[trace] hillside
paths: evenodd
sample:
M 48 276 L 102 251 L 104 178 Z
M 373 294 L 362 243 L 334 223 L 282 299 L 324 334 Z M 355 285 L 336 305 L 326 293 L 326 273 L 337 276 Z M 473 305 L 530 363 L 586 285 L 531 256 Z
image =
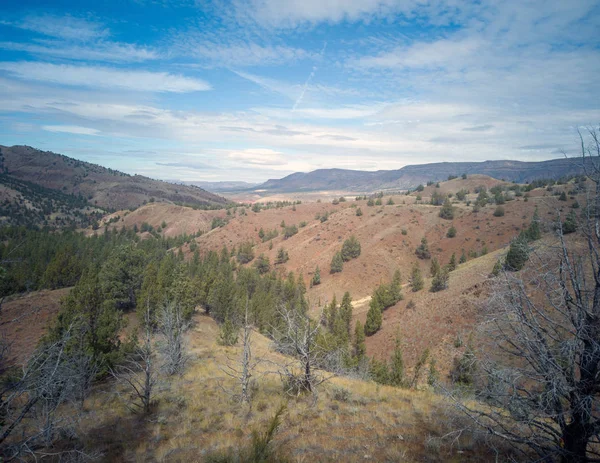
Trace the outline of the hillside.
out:
M 541 162 L 501 161 L 467 162 L 447 162 L 405 166 L 397 170 L 382 170 L 373 172 L 341 169 L 321 169 L 306 173 L 295 173 L 280 179 L 271 179 L 255 188 L 255 191 L 271 193 L 276 192 L 287 192 L 333 190 L 352 192 L 367 192 L 410 189 L 427 182 L 445 180 L 450 176 L 460 176 L 464 174 L 480 174 L 517 183 L 524 183 L 539 179 L 578 175 L 582 173 L 581 158 L 564 158 Z
M 223 207 L 228 201 L 224 198 L 208 192 L 199 187 L 186 185 L 177 185 L 137 175 L 131 176 L 124 173 L 50 152 L 45 152 L 26 146 L 0 147 L 0 171 L 3 171 L 1 182 L 4 186 L 0 199 L 10 201 L 16 196 L 22 194 L 23 188 L 15 184 L 26 184 L 53 191 L 80 201 L 86 206 L 97 207 L 106 210 L 133 209 L 147 202 L 156 201 L 185 204 L 201 208 Z

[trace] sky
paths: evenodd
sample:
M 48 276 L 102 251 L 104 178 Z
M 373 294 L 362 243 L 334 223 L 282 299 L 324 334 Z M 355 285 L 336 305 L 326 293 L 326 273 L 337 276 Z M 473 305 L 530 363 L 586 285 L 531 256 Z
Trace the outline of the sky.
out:
M 335 167 L 365 170 L 398 169 L 406 165 L 441 161 L 542 160 L 577 154 L 579 129 L 600 123 L 600 0 L 518 0 L 465 2 L 458 0 L 171 0 L 33 1 L 0 1 L 0 145 L 24 144 L 128 172 L 174 181 L 238 181 L 259 182 L 296 172 Z

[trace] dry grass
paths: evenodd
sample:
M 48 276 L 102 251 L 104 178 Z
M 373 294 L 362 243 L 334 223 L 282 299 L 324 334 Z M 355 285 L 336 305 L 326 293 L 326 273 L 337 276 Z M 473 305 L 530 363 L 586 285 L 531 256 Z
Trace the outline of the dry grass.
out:
M 250 445 L 251 430 L 262 430 L 283 402 L 287 404 L 283 422 L 275 439 L 276 448 L 291 461 L 304 462 L 333 461 L 488 461 L 492 454 L 474 434 L 464 431 L 459 436 L 452 432 L 466 427 L 461 417 L 443 397 L 431 391 L 402 390 L 347 378 L 335 378 L 321 389 L 317 398 L 306 396 L 292 398 L 284 395 L 278 376 L 271 373 L 261 377 L 251 406 L 241 406 L 223 390 L 236 386 L 218 367 L 239 354 L 239 347 L 227 348 L 216 345 L 218 329 L 212 320 L 204 316 L 196 316 L 196 324 L 189 336 L 192 359 L 184 375 L 163 381 L 159 388 L 153 413 L 147 418 L 133 415 L 112 395 L 99 391 L 90 399 L 83 429 L 88 447 L 100 448 L 109 461 L 204 461 L 211 455 L 235 452 Z M 267 338 L 255 335 L 255 353 L 274 361 L 278 359 L 278 354 L 271 352 Z M 274 369 L 266 364 L 262 371 Z

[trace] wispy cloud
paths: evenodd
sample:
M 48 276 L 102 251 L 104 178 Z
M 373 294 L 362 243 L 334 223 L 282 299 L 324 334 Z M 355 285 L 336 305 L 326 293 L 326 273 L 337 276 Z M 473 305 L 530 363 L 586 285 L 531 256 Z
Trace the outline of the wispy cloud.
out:
M 0 70 L 6 71 L 22 80 L 31 80 L 64 85 L 97 88 L 107 88 L 134 91 L 157 92 L 168 92 L 181 93 L 210 90 L 211 86 L 203 80 L 162 72 L 155 72 L 131 70 L 125 70 L 96 66 L 84 66 L 64 65 L 36 62 L 0 62 Z
M 82 61 L 127 62 L 140 62 L 159 58 L 160 54 L 151 48 L 141 47 L 131 44 L 125 44 L 110 42 L 97 42 L 92 45 L 86 45 L 68 44 L 63 42 L 53 41 L 45 41 L 41 42 L 33 43 L 0 42 L 0 49 L 15 51 L 22 51 L 30 54 L 48 57 L 64 58 L 73 60 Z
M 41 127 L 42 129 L 49 132 L 62 133 L 66 133 L 82 135 L 97 135 L 100 131 L 92 128 L 78 126 L 56 125 L 46 125 Z
M 60 16 L 54 15 L 30 15 L 19 21 L 9 22 L 4 23 L 15 27 L 30 31 L 35 33 L 58 38 L 82 41 L 104 38 L 108 37 L 110 33 L 109 29 L 100 22 L 84 18 L 77 17 L 69 15 Z

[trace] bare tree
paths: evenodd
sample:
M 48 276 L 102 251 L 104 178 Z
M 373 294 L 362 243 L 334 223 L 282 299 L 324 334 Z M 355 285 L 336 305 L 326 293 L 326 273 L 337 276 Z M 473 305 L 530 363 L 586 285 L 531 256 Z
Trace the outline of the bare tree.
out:
M 158 329 L 163 338 L 160 346 L 160 350 L 164 357 L 163 369 L 169 375 L 178 374 L 182 372 L 188 359 L 185 349 L 185 340 L 184 335 L 188 325 L 181 308 L 179 304 L 173 302 L 169 302 L 164 305 L 159 315 L 158 325 Z
M 317 337 L 321 328 L 319 323 L 312 320 L 308 314 L 289 307 L 284 306 L 277 309 L 283 326 L 274 328 L 274 336 L 276 349 L 280 352 L 287 355 L 288 360 L 278 363 L 279 373 L 282 377 L 287 394 L 297 395 L 303 392 L 309 392 L 316 394 L 319 385 L 333 377 L 336 373 L 326 372 L 318 368 L 331 363 L 333 356 L 338 354 L 334 352 L 327 352 L 318 345 Z M 321 320 L 323 316 L 322 310 L 317 319 Z
M 144 317 L 144 342 L 135 348 L 134 352 L 118 366 L 110 372 L 117 382 L 118 385 L 123 386 L 130 391 L 130 399 L 125 401 L 127 407 L 134 412 L 141 411 L 145 414 L 150 412 L 153 396 L 153 392 L 157 379 L 157 374 L 155 364 L 155 352 L 151 337 L 152 332 L 151 330 L 152 322 L 149 304 Z
M 235 361 L 228 357 L 228 362 L 222 369 L 227 375 L 236 380 L 239 384 L 240 389 L 239 398 L 242 403 L 250 403 L 251 399 L 251 383 L 255 375 L 256 368 L 262 361 L 262 359 L 253 357 L 252 350 L 252 334 L 253 328 L 249 321 L 249 303 L 247 298 L 246 302 L 244 322 L 242 333 L 242 351 L 239 360 Z
M 0 413 L 2 417 L 0 424 L 0 453 L 7 459 L 13 459 L 25 454 L 35 455 L 36 451 L 51 444 L 59 431 L 73 431 L 78 415 L 74 410 L 69 409 L 68 413 L 59 413 L 61 407 L 76 400 L 85 388 L 80 383 L 85 375 L 81 373 L 93 371 L 90 358 L 72 354 L 73 330 L 71 326 L 58 340 L 45 343 L 35 351 L 28 362 L 22 368 L 17 378 L 5 382 L 0 393 Z
M 494 292 L 489 302 L 488 334 L 498 355 L 482 359 L 480 366 L 486 374 L 485 383 L 481 385 L 480 397 L 490 405 L 475 407 L 461 406 L 477 423 L 487 428 L 489 432 L 536 453 L 544 461 L 580 462 L 600 461 L 599 441 L 600 433 L 600 141 L 597 130 L 590 130 L 591 143 L 587 146 L 582 135 L 582 154 L 587 176 L 593 185 L 583 212 L 578 233 L 565 237 L 562 232 L 560 213 L 558 213 L 556 244 L 545 247 L 541 245 L 531 255 L 529 265 L 519 273 L 505 272 L 496 279 Z

